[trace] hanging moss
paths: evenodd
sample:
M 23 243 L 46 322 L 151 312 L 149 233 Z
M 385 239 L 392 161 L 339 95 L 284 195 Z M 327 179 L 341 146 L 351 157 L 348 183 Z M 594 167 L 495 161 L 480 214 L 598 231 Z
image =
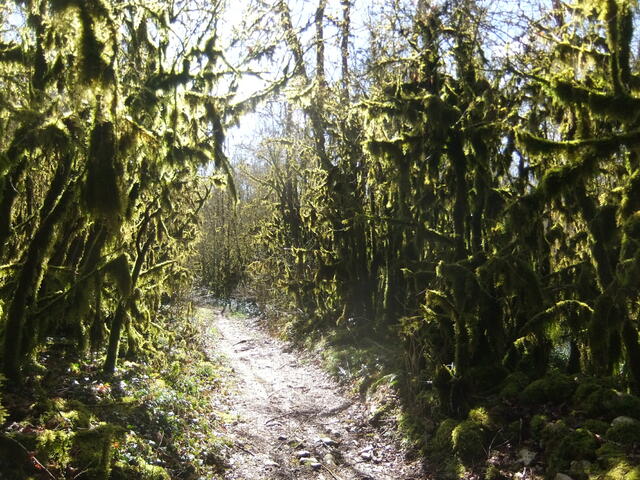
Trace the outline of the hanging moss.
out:
M 92 130 L 91 135 L 88 156 L 86 182 L 84 188 L 84 196 L 87 207 L 91 212 L 111 220 L 118 216 L 123 210 L 123 201 L 120 180 L 122 173 L 117 163 L 116 152 L 116 136 L 113 123 L 106 121 L 97 121 Z
M 98 38 L 96 31 L 98 27 L 94 19 L 89 12 L 89 6 L 84 2 L 80 4 L 80 18 L 82 26 L 82 30 L 80 40 L 81 62 L 80 69 L 80 74 L 82 81 L 88 84 L 98 81 L 106 85 L 114 84 L 115 79 L 115 73 L 112 66 L 104 59 L 105 51 L 105 45 Z M 99 2 L 90 2 L 93 3 L 101 3 Z
M 626 218 L 635 212 L 640 210 L 640 170 L 635 170 L 630 176 L 624 188 L 624 194 L 620 206 L 620 213 L 623 218 Z
M 110 276 L 114 280 L 121 295 L 124 296 L 128 295 L 131 291 L 132 283 L 131 273 L 129 257 L 126 253 L 123 253 L 111 261 L 104 267 L 104 273 Z
M 571 81 L 557 79 L 552 82 L 553 91 L 561 102 L 568 106 L 574 106 L 577 104 L 583 104 L 588 106 L 591 112 L 597 115 L 605 116 L 610 118 L 625 121 L 632 121 L 640 105 L 640 99 L 621 94 L 621 93 L 610 95 L 581 86 Z

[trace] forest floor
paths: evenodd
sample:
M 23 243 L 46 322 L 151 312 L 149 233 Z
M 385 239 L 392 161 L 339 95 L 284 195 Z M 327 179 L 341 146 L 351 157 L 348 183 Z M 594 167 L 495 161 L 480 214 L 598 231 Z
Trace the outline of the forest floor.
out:
M 392 421 L 380 421 L 374 404 L 367 403 L 348 393 L 323 370 L 318 360 L 308 353 L 300 352 L 268 334 L 257 319 L 222 313 L 220 309 L 209 306 L 200 306 L 198 316 L 210 317 L 214 333 L 210 337 L 211 357 L 218 357 L 230 367 L 235 387 L 228 396 L 213 401 L 225 403 L 216 407 L 227 412 L 223 434 L 230 440 L 228 456 L 229 467 L 224 477 L 229 480 L 252 479 L 307 479 L 348 480 L 352 479 L 391 480 L 405 480 L 423 478 L 420 462 L 414 459 L 399 445 L 399 436 Z

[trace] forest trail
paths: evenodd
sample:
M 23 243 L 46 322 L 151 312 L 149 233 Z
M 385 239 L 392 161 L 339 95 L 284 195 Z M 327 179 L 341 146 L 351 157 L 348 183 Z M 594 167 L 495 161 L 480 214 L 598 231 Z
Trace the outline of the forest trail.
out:
M 342 393 L 339 387 L 315 361 L 291 351 L 285 343 L 273 338 L 261 328 L 257 320 L 222 314 L 219 309 L 201 307 L 217 331 L 214 335 L 212 354 L 223 357 L 233 371 L 236 384 L 228 399 L 229 418 L 225 426 L 225 435 L 232 440 L 229 468 L 224 478 L 230 480 L 290 479 L 363 480 L 406 480 L 423 478 L 419 464 L 405 459 L 405 453 L 393 442 L 394 431 L 375 428 L 368 423 L 371 413 L 363 403 Z

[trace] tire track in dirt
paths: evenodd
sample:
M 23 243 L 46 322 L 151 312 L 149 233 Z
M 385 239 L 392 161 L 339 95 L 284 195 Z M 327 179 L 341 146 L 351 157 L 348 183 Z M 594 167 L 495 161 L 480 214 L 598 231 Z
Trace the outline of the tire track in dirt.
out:
M 407 461 L 404 451 L 395 444 L 393 431 L 376 430 L 366 421 L 370 417 L 364 404 L 341 393 L 340 387 L 313 361 L 290 350 L 286 344 L 267 335 L 256 320 L 225 315 L 210 307 L 203 307 L 218 333 L 211 348 L 213 355 L 222 355 L 234 373 L 236 387 L 227 400 L 228 411 L 225 435 L 233 441 L 229 454 L 230 467 L 223 478 L 231 480 L 294 479 L 341 480 L 406 480 L 423 478 L 418 462 Z

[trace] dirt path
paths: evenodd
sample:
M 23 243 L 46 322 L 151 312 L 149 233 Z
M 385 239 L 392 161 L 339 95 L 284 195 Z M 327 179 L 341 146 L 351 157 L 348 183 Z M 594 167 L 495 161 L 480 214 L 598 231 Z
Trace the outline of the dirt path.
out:
M 228 406 L 230 418 L 226 426 L 226 434 L 234 443 L 231 451 L 230 466 L 225 478 L 229 480 L 291 479 L 364 480 L 405 480 L 422 478 L 419 466 L 406 460 L 404 453 L 392 440 L 393 432 L 374 429 L 366 420 L 371 416 L 363 404 L 342 394 L 337 384 L 313 362 L 287 349 L 287 345 L 267 335 L 254 320 L 223 315 L 217 310 L 207 307 L 206 315 L 211 317 L 218 332 L 213 348 L 216 354 L 225 356 L 236 376 L 237 388 L 230 396 Z

